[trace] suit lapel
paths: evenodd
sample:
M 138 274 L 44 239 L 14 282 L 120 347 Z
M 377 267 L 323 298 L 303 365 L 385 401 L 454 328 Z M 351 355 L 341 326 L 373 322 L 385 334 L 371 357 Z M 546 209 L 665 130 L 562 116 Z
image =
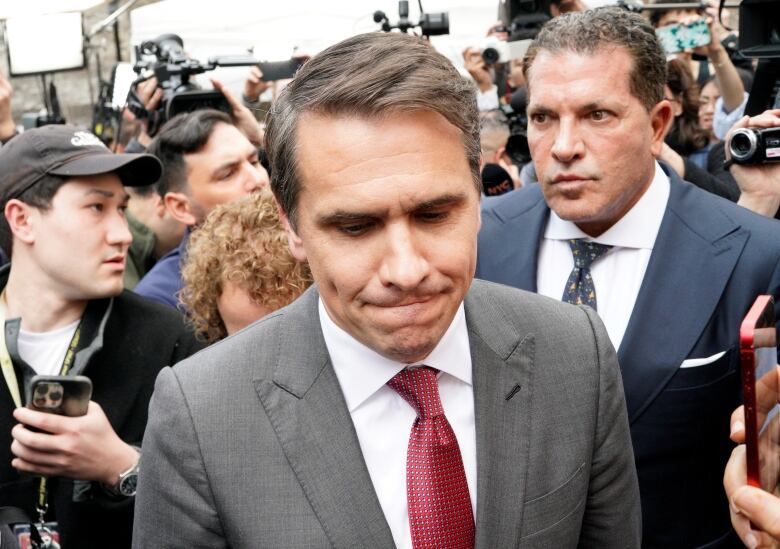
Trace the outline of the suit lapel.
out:
M 657 396 L 695 345 L 717 305 L 749 235 L 726 216 L 718 216 L 716 224 L 707 223 L 713 216 L 713 211 L 702 213 L 702 208 L 713 208 L 713 203 L 701 204 L 697 190 L 672 174 L 669 201 L 634 308 L 618 353 L 627 401 L 629 421 L 633 422 Z
M 549 214 L 548 210 L 537 184 L 536 188 L 509 193 L 505 198 L 499 198 L 486 205 L 483 216 L 493 216 L 500 222 L 492 225 L 489 233 L 484 230 L 480 234 L 478 269 L 475 277 L 481 278 L 480 273 L 484 271 L 490 273 L 489 280 L 534 292 L 538 291 L 536 283 L 539 245 Z M 484 255 L 479 254 L 480 247 L 490 251 Z
M 288 309 L 285 327 L 279 334 L 278 361 L 273 380 L 255 379 L 253 383 L 292 469 L 329 539 L 335 547 L 393 547 L 393 539 L 374 490 L 342 392 L 329 358 L 321 331 L 317 309 L 317 292 L 310 290 Z M 302 341 L 302 336 L 310 339 Z
M 491 302 L 492 296 L 473 287 L 466 299 L 466 312 L 472 356 L 477 448 L 477 493 L 476 548 L 483 549 L 494 547 L 516 547 L 520 539 L 526 476 L 528 464 L 534 338 L 532 334 L 514 333 L 506 326 L 498 325 L 483 315 L 499 309 L 500 304 Z

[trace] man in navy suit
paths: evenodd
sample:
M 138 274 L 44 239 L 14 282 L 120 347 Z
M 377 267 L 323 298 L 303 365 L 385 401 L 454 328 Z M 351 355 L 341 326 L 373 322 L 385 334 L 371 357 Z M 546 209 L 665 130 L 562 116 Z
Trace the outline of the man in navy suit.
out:
M 557 17 L 545 26 L 526 55 L 524 67 L 529 86 L 528 139 L 540 183 L 488 202 L 483 211 L 476 276 L 596 308 L 620 357 L 642 499 L 644 547 L 730 547 L 739 543 L 730 528 L 728 504 L 720 481 L 731 449 L 728 436 L 730 414 L 740 401 L 738 349 L 740 321 L 758 294 L 780 295 L 780 225 L 691 186 L 655 161 L 672 114 L 669 102 L 663 99 L 665 57 L 651 27 L 640 17 L 614 7 Z

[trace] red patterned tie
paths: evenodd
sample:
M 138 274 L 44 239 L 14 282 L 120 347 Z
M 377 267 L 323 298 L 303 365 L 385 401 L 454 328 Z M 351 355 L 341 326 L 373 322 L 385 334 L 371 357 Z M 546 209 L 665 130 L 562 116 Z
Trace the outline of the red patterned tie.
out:
M 418 415 L 413 425 L 408 446 L 407 463 L 407 493 L 410 525 L 414 549 L 446 548 L 451 549 L 474 548 L 475 530 L 472 507 L 462 459 L 455 434 L 445 416 L 438 390 L 437 379 L 438 370 L 428 367 L 401 370 L 388 384 L 414 408 Z

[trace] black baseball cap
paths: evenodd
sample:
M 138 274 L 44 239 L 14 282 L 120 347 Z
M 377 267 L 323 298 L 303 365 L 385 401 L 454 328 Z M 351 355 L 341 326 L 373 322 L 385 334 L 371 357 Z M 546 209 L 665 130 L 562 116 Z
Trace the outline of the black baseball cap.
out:
M 145 186 L 153 184 L 161 177 L 162 165 L 155 156 L 148 154 L 119 154 L 111 152 L 99 138 L 85 129 L 69 125 L 48 125 L 26 131 L 15 137 L 0 149 L 0 195 L 2 202 L 18 197 L 27 190 L 49 177 L 55 177 L 59 179 L 116 173 L 124 186 Z

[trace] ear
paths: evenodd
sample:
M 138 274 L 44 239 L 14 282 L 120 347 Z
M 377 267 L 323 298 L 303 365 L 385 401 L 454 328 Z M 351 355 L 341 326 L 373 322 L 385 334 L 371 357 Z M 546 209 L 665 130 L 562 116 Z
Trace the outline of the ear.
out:
M 40 213 L 38 209 L 17 199 L 10 199 L 6 205 L 4 210 L 4 214 L 10 228 L 13 238 L 17 239 L 27 244 L 33 244 L 35 240 L 34 219 Z
M 494 163 L 499 163 L 499 161 L 503 160 L 511 165 L 512 161 L 506 151 L 506 147 L 502 145 L 496 152 Z
M 295 259 L 300 262 L 307 262 L 307 254 L 301 238 L 293 227 L 286 213 L 277 205 L 278 212 L 281 223 L 286 233 L 290 250 Z
M 192 210 L 189 198 L 185 193 L 177 192 L 167 192 L 163 199 L 165 208 L 174 219 L 188 226 L 194 226 L 197 222 L 197 218 L 195 214 Z
M 651 151 L 654 157 L 659 157 L 664 142 L 664 138 L 673 120 L 673 110 L 670 102 L 666 100 L 662 100 L 653 107 L 649 114 L 651 123 L 651 129 L 652 133 L 651 140 Z

